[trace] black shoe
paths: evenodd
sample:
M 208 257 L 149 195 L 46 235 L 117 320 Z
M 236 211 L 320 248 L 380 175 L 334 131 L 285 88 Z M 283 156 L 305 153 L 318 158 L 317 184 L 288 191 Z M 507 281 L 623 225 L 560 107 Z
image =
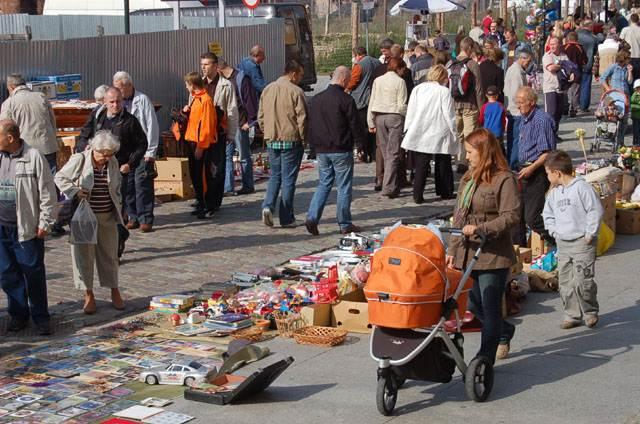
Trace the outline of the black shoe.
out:
M 194 201 L 196 202 L 191 203 L 189 206 L 193 208 L 200 209 L 202 206 L 200 202 L 198 201 Z
M 577 112 L 576 111 L 572 111 L 570 112 L 569 113 L 569 117 L 572 118 L 577 116 Z
M 442 195 L 440 196 L 441 200 L 448 200 L 455 199 L 456 197 L 456 195 L 452 194 L 448 195 Z
M 51 229 L 49 234 L 53 237 L 58 237 L 63 236 L 66 232 L 62 225 L 60 224 L 54 224 Z
M 374 191 L 378 192 L 382 191 L 382 186 L 380 185 L 375 185 L 374 187 Z
M 7 327 L 7 331 L 10 332 L 18 332 L 22 330 L 28 326 L 29 321 L 20 319 L 19 318 L 11 317 L 10 321 Z
M 37 330 L 39 335 L 45 336 L 53 334 L 53 330 L 51 326 L 50 321 L 44 321 L 46 322 L 35 323 Z
M 237 193 L 232 191 L 233 192 L 225 192 L 223 195 L 223 197 L 233 197 L 237 195 Z
M 243 195 L 255 193 L 255 189 L 244 188 L 244 187 L 242 188 L 236 192 L 238 196 L 239 195 Z
M 196 219 L 209 219 L 213 217 L 215 213 L 215 210 L 200 210 L 196 217 L 198 218 Z
M 202 213 L 203 211 L 204 213 L 204 209 L 202 208 L 198 208 L 193 211 L 189 213 L 192 214 L 190 215 L 196 216 Z
M 308 220 L 307 219 L 304 223 L 305 226 L 307 230 L 310 234 L 314 236 L 318 236 L 319 235 L 318 224 Z
M 340 230 L 340 233 L 344 235 L 345 235 L 352 233 L 359 233 L 363 230 L 360 227 L 353 224 L 352 224 L 345 228 Z
M 422 197 L 414 197 L 414 202 L 417 204 L 423 204 L 425 201 L 426 200 Z

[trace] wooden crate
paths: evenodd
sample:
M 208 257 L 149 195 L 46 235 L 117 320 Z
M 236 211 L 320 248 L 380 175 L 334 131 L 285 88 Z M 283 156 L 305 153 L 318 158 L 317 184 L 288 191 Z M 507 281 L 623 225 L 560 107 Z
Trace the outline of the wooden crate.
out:
M 172 195 L 175 198 L 182 200 L 186 200 L 191 199 L 195 197 L 195 193 L 192 186 L 190 181 L 172 181 L 160 180 L 156 179 L 154 183 L 155 185 L 155 195 L 158 196 Z
M 166 181 L 185 181 L 191 184 L 188 165 L 188 161 L 186 158 L 172 157 L 156 160 L 156 164 L 158 175 L 157 180 Z
M 188 142 L 184 141 L 177 141 L 173 135 L 171 131 L 165 131 L 161 133 L 162 153 L 162 157 L 175 157 L 186 158 L 188 155 Z
M 604 211 L 602 220 L 612 231 L 616 232 L 616 196 L 617 195 L 613 194 L 605 197 L 601 197 L 601 201 L 602 205 Z

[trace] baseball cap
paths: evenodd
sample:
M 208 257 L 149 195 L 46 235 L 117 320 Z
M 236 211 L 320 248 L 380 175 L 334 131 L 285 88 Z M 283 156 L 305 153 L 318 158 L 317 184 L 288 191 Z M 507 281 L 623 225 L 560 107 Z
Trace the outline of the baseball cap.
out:
M 499 95 L 498 94 L 498 90 L 497 87 L 492 85 L 493 86 L 489 86 L 486 91 L 486 95 L 495 96 Z
M 640 87 L 640 79 L 636 79 L 634 82 L 633 87 L 635 89 L 638 87 Z

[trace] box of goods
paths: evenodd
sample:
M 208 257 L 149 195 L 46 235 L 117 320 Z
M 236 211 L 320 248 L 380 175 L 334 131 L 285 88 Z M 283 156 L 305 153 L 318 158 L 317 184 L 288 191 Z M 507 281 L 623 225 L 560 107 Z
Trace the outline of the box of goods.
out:
M 171 131 L 165 131 L 161 133 L 161 137 L 162 157 L 179 157 L 186 158 L 188 155 L 188 146 L 186 141 L 177 141 Z
M 164 313 L 174 313 L 187 312 L 193 305 L 195 300 L 194 296 L 177 294 L 173 294 L 169 295 L 155 296 L 151 298 L 149 309 L 155 312 Z
M 332 322 L 334 326 L 351 332 L 362 333 L 371 333 L 372 327 L 369 323 L 368 308 L 368 304 L 363 293 L 362 289 L 346 294 L 340 297 L 340 301 L 336 304 L 332 306 Z
M 532 249 L 525 247 L 519 247 L 519 255 L 523 265 L 531 263 L 533 255 L 532 254 Z
M 36 77 L 35 81 L 45 81 L 52 82 L 55 86 L 56 99 L 64 100 L 73 99 L 79 99 L 82 85 L 82 81 L 81 74 L 68 74 L 64 75 L 60 75 Z
M 512 275 L 516 275 L 522 272 L 523 263 L 521 258 L 519 249 L 520 249 L 518 245 L 513 245 L 516 258 L 516 260 L 515 264 L 511 267 L 510 271 Z
M 160 197 L 166 197 L 171 195 L 171 199 L 176 198 L 182 200 L 187 200 L 195 197 L 195 193 L 191 184 L 191 181 L 174 181 L 154 180 L 155 190 L 155 195 Z
M 531 249 L 533 258 L 546 254 L 549 250 L 549 246 L 545 242 L 538 233 L 532 231 L 530 237 L 529 242 L 529 246 Z
M 615 232 L 616 226 L 616 197 L 615 193 L 605 197 L 601 197 L 601 201 L 602 205 L 604 211 L 602 220 L 609 228 Z
M 624 200 L 629 200 L 636 187 L 638 183 L 638 178 L 633 172 L 629 171 L 625 171 L 622 176 L 622 180 L 618 198 Z
M 631 235 L 640 234 L 640 209 L 617 209 L 616 220 L 616 233 L 621 234 L 626 234 Z
M 300 309 L 300 314 L 307 325 L 314 326 L 318 326 L 325 327 L 331 325 L 331 304 L 313 304 L 311 305 L 305 306 Z
M 56 98 L 56 88 L 54 82 L 42 81 L 33 81 L 26 84 L 32 91 L 36 92 L 40 92 L 44 95 L 46 99 L 50 100 Z
M 188 164 L 188 159 L 176 157 L 170 157 L 155 161 L 158 174 L 157 180 L 164 181 L 191 181 L 190 178 Z
M 621 182 L 620 177 L 622 175 L 623 171 L 616 167 L 608 166 L 589 173 L 584 176 L 585 181 L 591 184 L 600 197 L 606 197 L 619 191 Z

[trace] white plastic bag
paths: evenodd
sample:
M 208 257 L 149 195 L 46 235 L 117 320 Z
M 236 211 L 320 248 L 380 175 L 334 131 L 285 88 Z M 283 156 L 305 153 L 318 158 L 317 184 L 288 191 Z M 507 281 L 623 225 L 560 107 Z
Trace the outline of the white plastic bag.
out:
M 70 244 L 97 244 L 97 236 L 98 224 L 97 219 L 91 208 L 89 203 L 86 199 L 82 199 L 79 204 L 70 222 Z

